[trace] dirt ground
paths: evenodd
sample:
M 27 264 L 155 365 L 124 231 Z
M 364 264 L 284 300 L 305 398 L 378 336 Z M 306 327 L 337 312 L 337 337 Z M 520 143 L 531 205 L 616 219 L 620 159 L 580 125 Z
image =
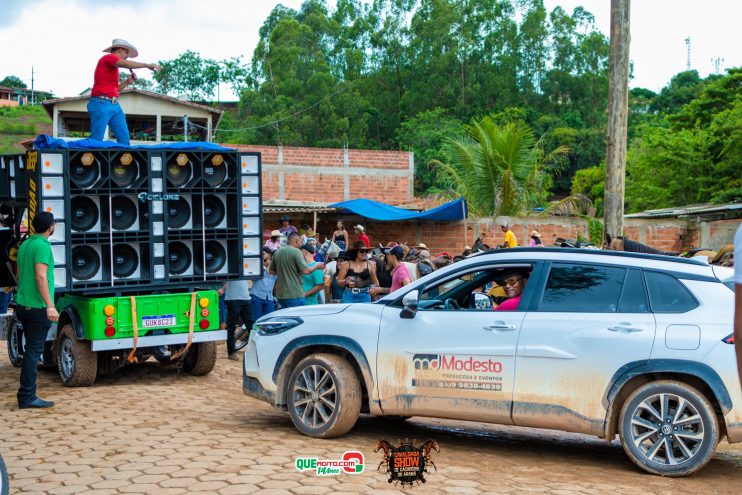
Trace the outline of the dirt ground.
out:
M 229 361 L 222 346 L 216 370 L 206 377 L 194 377 L 148 362 L 99 379 L 92 388 L 64 388 L 55 372 L 40 371 L 39 395 L 58 404 L 50 410 L 18 410 L 15 398 L 20 371 L 9 364 L 4 342 L 0 346 L 0 451 L 9 469 L 11 493 L 91 494 L 143 493 L 160 495 L 188 493 L 221 494 L 273 493 L 322 494 L 334 492 L 455 494 L 502 493 L 595 494 L 742 494 L 742 445 L 722 443 L 710 464 L 698 474 L 684 479 L 667 479 L 642 473 L 630 462 L 617 442 L 609 444 L 596 438 L 550 431 L 437 420 L 413 419 L 402 425 L 364 415 L 350 434 L 340 439 L 318 440 L 302 436 L 294 429 L 287 414 L 275 412 L 268 405 L 243 395 L 241 387 L 241 362 Z M 372 451 L 380 437 L 393 441 L 408 438 L 419 444 L 430 438 L 438 440 L 441 451 L 432 455 L 438 469 L 428 474 L 426 484 L 405 489 L 388 483 L 386 473 L 375 470 L 382 456 Z M 296 470 L 294 463 L 297 456 L 337 459 L 347 450 L 359 450 L 366 456 L 364 473 L 326 477 Z

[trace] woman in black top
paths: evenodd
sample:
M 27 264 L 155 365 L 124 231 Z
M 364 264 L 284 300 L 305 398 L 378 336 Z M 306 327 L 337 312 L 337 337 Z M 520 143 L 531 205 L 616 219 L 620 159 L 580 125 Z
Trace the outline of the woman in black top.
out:
M 349 236 L 347 231 L 344 227 L 344 221 L 339 219 L 336 225 L 336 229 L 333 233 L 333 240 L 344 252 L 349 244 Z
M 347 253 L 350 259 L 347 265 L 344 264 L 339 270 L 338 275 L 338 285 L 345 288 L 342 300 L 343 303 L 371 302 L 370 289 L 379 285 L 376 269 L 376 262 L 367 259 L 367 249 L 362 241 L 356 241 L 353 245 L 353 249 Z

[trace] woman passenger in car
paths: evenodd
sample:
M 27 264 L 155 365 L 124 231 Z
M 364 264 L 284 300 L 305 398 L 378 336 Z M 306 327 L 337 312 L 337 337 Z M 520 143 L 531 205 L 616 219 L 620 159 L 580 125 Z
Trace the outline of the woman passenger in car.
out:
M 504 279 L 500 285 L 504 288 L 508 298 L 500 304 L 492 307 L 493 311 L 517 311 L 525 286 L 528 280 L 528 273 L 514 271 L 506 274 Z

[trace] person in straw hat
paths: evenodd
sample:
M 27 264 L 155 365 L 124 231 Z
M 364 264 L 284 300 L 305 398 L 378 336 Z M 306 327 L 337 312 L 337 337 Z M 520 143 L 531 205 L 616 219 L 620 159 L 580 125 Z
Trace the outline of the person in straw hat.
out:
M 283 236 L 281 232 L 277 229 L 272 231 L 271 230 L 270 239 L 265 242 L 265 247 L 270 249 L 271 253 L 277 250 L 283 246 L 281 241 Z
M 537 231 L 535 230 L 530 233 L 529 247 L 544 247 L 541 237 L 541 234 Z
M 91 121 L 90 139 L 103 140 L 106 127 L 110 126 L 116 137 L 118 143 L 129 146 L 129 132 L 126 120 L 126 116 L 118 102 L 119 93 L 136 79 L 133 69 L 145 68 L 155 71 L 162 69 L 158 64 L 135 62 L 127 59 L 138 57 L 138 50 L 128 42 L 122 39 L 114 39 L 109 47 L 103 50 L 108 53 L 99 59 L 94 74 L 94 82 L 91 92 L 90 100 L 87 106 Z M 131 75 L 125 80 L 119 83 L 119 68 L 130 69 Z

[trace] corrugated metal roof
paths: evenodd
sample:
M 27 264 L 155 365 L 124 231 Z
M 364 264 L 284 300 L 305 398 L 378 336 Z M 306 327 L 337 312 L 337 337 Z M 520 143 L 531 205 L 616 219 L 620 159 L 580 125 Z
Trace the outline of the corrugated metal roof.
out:
M 742 211 L 742 203 L 732 203 L 723 205 L 710 204 L 692 205 L 687 206 L 652 210 L 636 213 L 624 215 L 624 218 L 675 218 L 684 216 L 697 215 L 734 211 Z

